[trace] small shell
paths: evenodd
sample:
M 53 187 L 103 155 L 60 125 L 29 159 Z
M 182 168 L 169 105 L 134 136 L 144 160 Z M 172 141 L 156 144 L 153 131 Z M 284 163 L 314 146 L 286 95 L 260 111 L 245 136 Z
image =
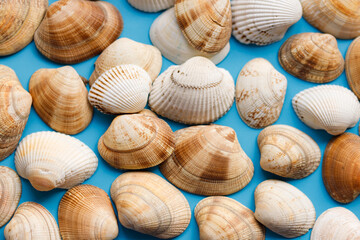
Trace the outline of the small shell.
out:
M 196 205 L 195 212 L 195 217 L 199 227 L 200 236 L 200 240 L 209 240 L 213 239 L 222 240 L 239 240 L 240 238 L 243 240 L 265 240 L 265 228 L 256 220 L 252 211 L 243 205 L 233 199 L 227 197 L 218 196 L 214 197 L 209 197 L 202 200 Z
M 347 81 L 351 89 L 359 99 L 360 97 L 360 61 L 359 63 L 360 55 L 360 37 L 357 37 L 351 44 L 348 49 L 346 56 L 346 62 L 345 67 L 346 65 L 346 71 Z
M 286 40 L 284 44 L 281 47 L 279 53 L 279 61 L 284 70 L 293 75 L 303 80 L 316 83 L 326 83 L 332 81 L 340 76 L 344 69 L 344 60 L 342 55 L 338 48 L 337 42 L 335 38 L 329 34 L 311 33 L 300 33 L 293 36 Z
M 15 154 L 15 164 L 18 174 L 22 177 L 29 180 L 34 188 L 40 191 L 47 191 L 58 188 L 68 189 L 83 182 L 87 179 L 91 177 L 97 168 L 98 160 L 94 152 L 81 141 L 73 137 L 63 134 L 55 132 L 46 132 L 41 132 L 33 133 L 25 137 L 20 143 Z
M 156 12 L 169 8 L 173 6 L 175 2 L 175 0 L 128 0 L 128 3 L 137 9 L 146 12 Z
M 234 99 L 234 82 L 229 72 L 221 68 L 217 68 L 209 59 L 202 57 L 193 57 L 180 66 L 171 66 L 155 80 L 149 98 L 149 105 L 153 111 L 162 116 L 175 121 L 187 124 L 201 124 L 210 123 L 218 119 L 226 113 L 232 106 Z
M 261 223 L 274 232 L 286 238 L 293 238 L 301 236 L 305 234 L 313 227 L 316 217 L 315 209 L 311 201 L 305 194 L 295 187 L 285 182 L 277 180 L 266 180 L 258 185 L 255 191 L 255 204 L 256 208 L 255 213 L 255 218 Z
M 116 206 L 120 223 L 125 227 L 142 233 L 151 235 L 159 238 L 166 239 L 175 237 L 181 234 L 188 227 L 191 217 L 191 213 L 189 205 L 186 199 L 182 193 L 162 178 L 151 172 L 128 172 L 122 174 L 113 182 L 110 190 L 112 199 Z
M 325 129 L 329 134 L 338 135 L 344 132 L 348 127 L 354 127 L 359 120 L 360 116 L 360 105 L 355 95 L 348 89 L 341 86 L 333 85 L 324 85 L 307 89 L 297 94 L 292 100 L 292 104 L 295 111 L 300 120 L 313 129 Z
M 160 170 L 165 177 L 172 183 L 183 190 L 193 193 L 203 195 L 227 195 L 238 191 L 245 187 L 253 177 L 254 171 L 253 163 L 242 149 L 239 143 L 235 132 L 232 128 L 218 125 L 211 125 L 207 126 L 195 126 L 179 130 L 175 132 L 175 150 L 171 157 L 160 165 Z
M 272 66 L 270 62 L 262 58 L 256 58 L 247 63 L 243 68 L 239 74 L 236 85 L 236 104 L 238 112 L 243 121 L 249 126 L 255 128 L 262 128 L 272 124 L 279 118 L 281 112 L 285 97 L 287 85 L 287 79 Z
M 63 239 L 75 240 L 82 239 L 115 239 L 118 234 L 118 226 L 117 221 L 113 207 L 109 197 L 103 190 L 95 186 L 84 184 L 72 188 L 65 193 L 60 202 L 58 210 L 58 219 L 61 235 Z

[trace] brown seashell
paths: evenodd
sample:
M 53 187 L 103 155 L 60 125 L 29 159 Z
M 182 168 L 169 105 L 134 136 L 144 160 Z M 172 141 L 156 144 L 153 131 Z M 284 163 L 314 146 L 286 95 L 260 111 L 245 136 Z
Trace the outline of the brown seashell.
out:
M 359 63 L 360 55 L 360 37 L 357 37 L 351 44 L 348 49 L 346 56 L 346 62 L 345 67 L 346 65 L 346 71 L 347 81 L 351 89 L 359 99 L 360 97 L 360 61 Z

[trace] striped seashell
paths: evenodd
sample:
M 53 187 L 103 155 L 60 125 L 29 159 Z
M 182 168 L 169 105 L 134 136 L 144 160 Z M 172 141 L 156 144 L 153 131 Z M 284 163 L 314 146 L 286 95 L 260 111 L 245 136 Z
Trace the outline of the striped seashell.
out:
M 347 81 L 351 89 L 358 98 L 360 98 L 360 65 L 359 61 L 360 57 L 360 37 L 357 37 L 351 44 L 348 49 L 346 56 L 346 61 L 345 65 L 346 69 L 346 73 Z
M 173 6 L 175 2 L 175 0 L 128 0 L 128 3 L 137 9 L 146 12 L 156 12 L 169 8 Z

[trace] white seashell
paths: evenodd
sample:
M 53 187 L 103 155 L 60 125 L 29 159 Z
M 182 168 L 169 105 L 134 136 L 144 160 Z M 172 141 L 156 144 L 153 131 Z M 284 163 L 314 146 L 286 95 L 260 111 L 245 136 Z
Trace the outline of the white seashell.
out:
M 175 0 L 128 0 L 128 3 L 137 9 L 146 12 L 156 12 L 169 8 L 173 6 L 175 2 Z

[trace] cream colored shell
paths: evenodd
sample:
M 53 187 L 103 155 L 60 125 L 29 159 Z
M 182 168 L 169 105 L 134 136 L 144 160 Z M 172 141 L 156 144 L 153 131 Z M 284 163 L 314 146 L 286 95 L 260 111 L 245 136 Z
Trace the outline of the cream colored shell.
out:
M 128 0 L 128 3 L 133 6 L 133 7 L 145 12 L 156 12 L 169 8 L 173 6 L 175 2 L 175 0 Z

